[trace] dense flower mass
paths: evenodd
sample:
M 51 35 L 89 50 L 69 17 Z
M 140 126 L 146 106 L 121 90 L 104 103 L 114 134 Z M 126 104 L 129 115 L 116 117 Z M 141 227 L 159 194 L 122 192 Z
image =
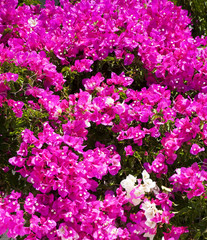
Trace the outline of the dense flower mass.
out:
M 167 0 L 84 0 L 78 1 L 60 0 L 60 6 L 56 6 L 52 0 L 47 0 L 44 9 L 37 5 L 27 5 L 19 6 L 17 0 L 1 0 L 0 5 L 0 111 L 2 145 L 1 146 L 2 159 L 0 163 L 0 199 L 0 235 L 7 233 L 8 237 L 16 239 L 91 240 L 95 239 L 150 240 L 204 239 L 206 232 L 205 227 L 207 210 L 207 160 L 205 154 L 207 150 L 207 102 L 206 51 L 207 39 L 203 37 L 192 37 L 188 13 Z

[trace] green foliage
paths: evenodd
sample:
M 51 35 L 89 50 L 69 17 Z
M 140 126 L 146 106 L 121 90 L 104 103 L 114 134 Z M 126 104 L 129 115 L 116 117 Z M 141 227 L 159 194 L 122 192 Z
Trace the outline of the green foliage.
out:
M 29 5 L 35 5 L 40 4 L 42 3 L 38 0 L 18 0 L 18 5 L 21 6 L 24 4 Z
M 187 233 L 179 238 L 182 240 L 188 240 L 186 239 L 195 240 L 202 240 L 207 239 L 207 202 L 205 198 L 203 197 L 195 197 L 190 200 L 183 193 L 183 197 L 179 194 L 175 194 L 175 198 L 174 203 L 176 207 L 177 211 L 174 218 L 171 219 L 172 223 L 177 224 L 181 226 L 186 226 L 190 229 L 191 229 L 189 233 Z
M 176 5 L 181 6 L 183 7 L 181 8 L 188 10 L 189 16 L 191 16 L 193 25 L 192 33 L 194 37 L 203 35 L 207 35 L 207 1 L 205 0 L 172 0 Z
M 104 59 L 95 61 L 92 66 L 92 72 L 77 72 L 75 71 L 71 72 L 70 66 L 62 66 L 59 59 L 52 52 L 48 53 L 48 57 L 50 57 L 50 61 L 57 66 L 57 71 L 62 73 L 66 81 L 64 88 L 67 88 L 68 94 L 72 94 L 79 91 L 79 89 L 85 90 L 82 84 L 82 80 L 86 78 L 90 78 L 95 75 L 100 71 L 105 79 L 111 78 L 111 73 L 113 72 L 119 75 L 123 72 L 128 76 L 135 80 L 131 86 L 132 89 L 141 90 L 141 88 L 146 87 L 146 83 L 145 78 L 147 74 L 147 70 L 145 69 L 141 60 L 137 54 L 136 55 L 137 49 L 132 53 L 136 56 L 132 63 L 128 66 L 124 65 L 124 59 L 118 59 L 115 57 L 115 53 L 112 53 Z M 72 66 L 78 58 L 70 62 Z M 123 95 L 121 97 L 125 98 Z
M 0 192 L 2 187 L 3 190 L 4 188 L 4 192 L 8 193 L 12 190 L 20 191 L 24 191 L 24 193 L 31 191 L 31 187 L 30 184 L 26 183 L 26 179 L 22 178 L 17 172 L 15 175 L 12 172 L 13 167 L 8 163 L 8 159 L 16 155 L 17 150 L 18 151 L 21 141 L 21 133 L 24 129 L 28 128 L 32 131 L 37 135 L 41 130 L 42 126 L 41 122 L 47 120 L 48 116 L 46 113 L 40 111 L 36 111 L 31 108 L 27 107 L 23 112 L 23 116 L 21 118 L 17 118 L 13 112 L 6 104 L 3 108 L 0 108 L 0 134 L 1 132 L 0 139 L 0 153 L 1 159 L 0 164 Z M 4 172 L 1 168 L 5 168 L 5 167 L 9 167 L 9 172 Z
M 16 101 L 23 101 L 25 105 L 24 106 L 23 114 L 21 118 L 16 117 L 14 113 L 7 103 L 3 103 L 3 107 L 0 108 L 0 154 L 1 158 L 0 165 L 0 192 L 3 188 L 5 193 L 9 193 L 13 190 L 20 191 L 24 190 L 24 193 L 28 192 L 32 189 L 29 183 L 26 184 L 26 180 L 17 173 L 13 174 L 13 166 L 9 165 L 8 159 L 16 155 L 17 150 L 18 151 L 21 141 L 21 132 L 27 128 L 34 132 L 36 136 L 42 127 L 42 121 L 46 121 L 48 118 L 48 114 L 40 109 L 41 110 L 35 110 L 30 107 L 27 103 L 27 101 L 32 99 L 31 97 L 26 95 L 25 92 L 28 87 L 28 85 L 33 86 L 39 86 L 43 83 L 36 83 L 36 76 L 34 72 L 30 71 L 26 68 L 22 68 L 17 66 L 11 62 L 5 62 L 0 65 L 0 74 L 8 72 L 18 74 L 18 78 L 16 82 L 11 81 L 6 83 L 10 89 L 7 93 L 7 98 Z M 4 172 L 2 169 L 7 168 L 8 171 Z M 14 170 L 18 170 L 17 168 Z

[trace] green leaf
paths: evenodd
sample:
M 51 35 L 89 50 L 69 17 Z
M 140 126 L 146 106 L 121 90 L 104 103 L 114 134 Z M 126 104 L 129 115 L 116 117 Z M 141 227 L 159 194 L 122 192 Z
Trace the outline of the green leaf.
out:
M 111 56 L 107 56 L 103 61 L 107 62 L 110 61 L 114 61 L 115 59 L 115 58 Z

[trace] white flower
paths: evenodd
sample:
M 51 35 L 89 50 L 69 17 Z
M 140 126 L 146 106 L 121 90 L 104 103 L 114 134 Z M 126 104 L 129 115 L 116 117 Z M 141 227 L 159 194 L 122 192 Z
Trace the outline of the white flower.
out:
M 110 106 L 114 105 L 114 99 L 110 97 L 107 97 L 106 102 L 107 105 Z
M 148 227 L 153 228 L 157 227 L 156 226 L 156 223 L 150 220 L 147 220 L 145 223 Z
M 151 218 L 155 217 L 155 213 L 156 213 L 155 209 L 151 208 L 149 208 L 144 212 L 146 213 L 144 213 L 147 219 L 148 220 L 153 219 Z
M 139 188 L 138 186 L 134 192 L 135 196 L 137 197 L 142 195 L 145 194 L 145 189 L 143 185 L 140 185 Z
M 142 200 L 138 198 L 136 199 L 135 197 L 133 200 L 132 198 L 132 202 L 134 206 L 136 206 L 140 204 Z
M 89 121 L 87 120 L 85 120 L 86 127 L 90 127 L 91 125 Z
M 143 188 L 146 190 L 144 191 L 149 193 L 152 189 L 154 189 L 156 187 L 156 183 L 150 179 L 145 179 L 144 181 Z
M 120 183 L 123 188 L 125 188 L 125 190 L 126 190 L 128 194 L 133 190 L 135 186 L 134 187 L 136 180 L 136 178 L 134 176 L 130 175 L 128 175 L 126 179 L 122 180 L 121 183 Z
M 134 194 L 133 196 L 131 192 L 128 194 L 127 195 L 128 198 L 132 198 L 132 202 L 134 206 L 135 206 L 139 205 L 142 201 L 142 199 L 140 198 L 136 198 L 139 197 L 144 194 L 145 194 L 145 192 L 142 185 L 138 186 L 140 187 L 136 186 L 135 187 L 133 193 Z M 133 198 L 134 196 L 135 194 L 135 198 Z
M 28 19 L 28 22 L 31 27 L 33 27 L 37 25 L 38 24 L 37 19 L 33 19 L 32 17 Z
M 150 175 L 148 174 L 146 170 L 145 169 L 142 173 L 143 181 L 144 182 L 143 187 L 144 191 L 148 193 L 152 191 L 156 194 L 159 193 L 159 188 L 156 184 L 156 182 L 155 182 L 150 179 Z
M 142 173 L 142 178 L 145 183 L 145 180 L 149 179 L 150 177 L 147 171 L 145 169 Z
M 137 180 L 137 178 L 130 174 L 129 174 L 126 179 L 129 179 L 130 180 L 135 184 Z
M 181 169 L 176 169 L 177 174 L 180 175 L 181 175 Z
M 147 209 L 151 208 L 151 203 L 148 199 L 148 201 L 145 201 L 142 205 L 142 209 L 146 211 Z
M 146 233 L 142 236 L 147 237 L 151 240 L 153 240 L 155 235 L 155 234 Z
M 142 204 L 141 208 L 146 212 L 144 213 L 148 221 L 149 220 L 151 219 L 156 216 L 155 215 L 158 211 L 158 213 L 162 213 L 162 211 L 161 211 L 156 208 L 156 204 L 154 203 L 149 202 L 151 201 L 146 201 Z

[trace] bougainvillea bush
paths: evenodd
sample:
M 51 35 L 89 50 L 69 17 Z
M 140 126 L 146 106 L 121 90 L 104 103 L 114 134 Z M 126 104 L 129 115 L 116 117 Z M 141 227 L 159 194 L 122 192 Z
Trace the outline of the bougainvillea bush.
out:
M 207 39 L 203 37 L 193 38 L 191 32 L 191 21 L 186 11 L 166 0 L 102 0 L 60 1 L 60 6 L 55 6 L 53 1 L 47 0 L 44 9 L 37 5 L 18 5 L 18 0 L 2 0 L 0 4 L 0 63 L 0 122 L 1 143 L 0 180 L 0 235 L 7 233 L 9 238 L 18 239 L 90 240 L 97 239 L 148 240 L 207 239 L 207 105 Z

